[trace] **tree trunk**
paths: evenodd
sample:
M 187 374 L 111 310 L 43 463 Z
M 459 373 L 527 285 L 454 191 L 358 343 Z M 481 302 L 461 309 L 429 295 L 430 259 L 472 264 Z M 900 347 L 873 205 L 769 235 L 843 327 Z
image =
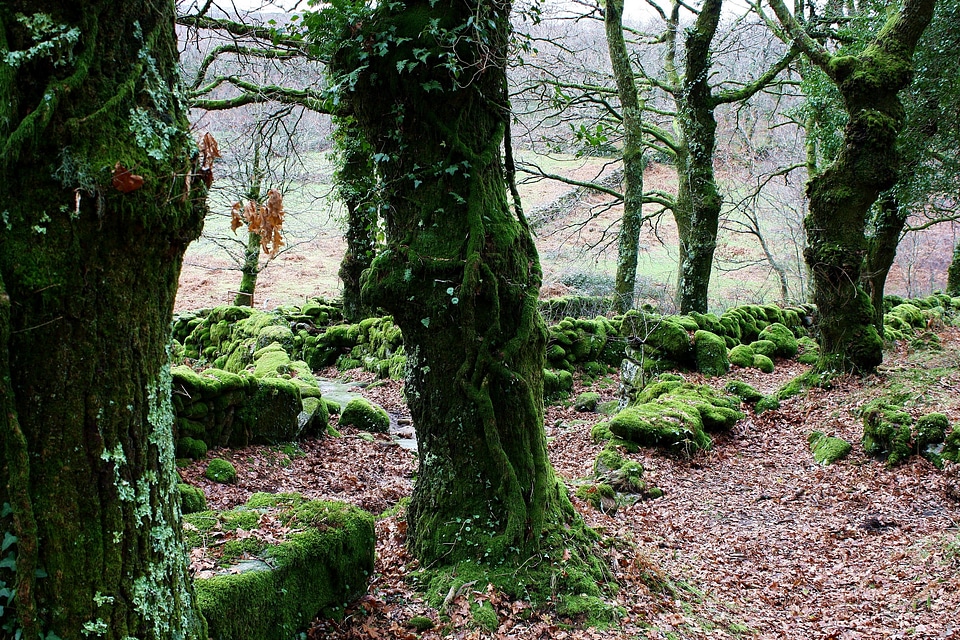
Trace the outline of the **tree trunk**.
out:
M 369 145 L 365 144 L 352 118 L 342 116 L 337 123 L 337 142 L 340 154 L 340 166 L 336 178 L 339 194 L 347 210 L 346 250 L 340 265 L 339 275 L 343 284 L 343 312 L 345 320 L 355 323 L 372 315 L 372 309 L 363 303 L 361 295 L 361 275 L 371 265 L 376 252 L 377 209 L 375 204 L 376 192 L 376 178 Z
M 259 234 L 248 231 L 248 238 L 244 253 L 244 259 L 241 269 L 242 275 L 240 285 L 234 300 L 234 306 L 246 306 L 253 307 L 255 303 L 255 294 L 260 268 L 261 238 Z
M 195 170 L 184 110 L 175 92 L 177 55 L 173 2 L 69 2 L 8 0 L 0 14 L 0 47 L 20 58 L 15 66 L 0 65 L 0 369 L 0 503 L 12 506 L 0 512 L 1 525 L 17 539 L 3 554 L 15 556 L 16 572 L 0 568 L 0 580 L 17 588 L 15 597 L 0 617 L 7 638 L 20 630 L 23 637 L 180 638 L 207 638 L 194 601 L 181 535 L 167 348 L 174 297 L 184 248 L 199 234 L 204 214 L 202 180 L 186 180 Z M 50 44 L 27 53 L 39 40 Z
M 951 296 L 960 296 L 960 242 L 954 248 L 952 259 L 948 271 L 947 278 L 946 293 Z
M 908 0 L 899 14 L 893 17 L 875 41 L 859 56 L 832 56 L 816 60 L 839 87 L 849 118 L 844 134 L 844 144 L 835 161 L 808 182 L 809 214 L 805 220 L 808 242 L 804 257 L 810 266 L 814 284 L 814 301 L 818 307 L 821 357 L 815 369 L 821 372 L 871 372 L 882 362 L 882 340 L 876 329 L 874 310 L 870 297 L 861 285 L 861 274 L 867 249 L 864 231 L 868 212 L 880 193 L 892 187 L 896 179 L 898 166 L 897 135 L 903 124 L 904 112 L 897 93 L 909 84 L 912 74 L 911 58 L 918 39 L 932 16 L 934 0 Z
M 509 112 L 503 100 L 505 57 L 509 28 L 509 3 L 413 0 L 401 11 L 383 5 L 362 25 L 377 34 L 391 34 L 387 54 L 367 57 L 363 48 L 342 50 L 336 64 L 344 75 L 360 67 L 354 90 L 344 97 L 379 158 L 383 181 L 387 247 L 374 261 L 364 279 L 364 299 L 391 312 L 402 330 L 409 364 L 405 392 L 418 436 L 420 469 L 408 513 L 408 544 L 421 563 L 454 563 L 462 559 L 500 561 L 509 557 L 526 557 L 541 544 L 544 531 L 572 517 L 572 507 L 548 460 L 543 425 L 542 387 L 545 329 L 536 306 L 542 271 L 527 222 L 508 206 L 501 147 Z M 401 75 L 396 70 L 419 59 L 428 61 Z
M 900 237 L 907 220 L 907 212 L 900 207 L 895 195 L 889 191 L 880 198 L 876 205 L 877 212 L 874 224 L 874 233 L 868 241 L 868 250 L 864 267 L 863 284 L 870 298 L 873 309 L 873 323 L 879 335 L 883 337 L 884 313 L 883 302 L 885 281 L 895 259 Z
M 608 0 L 605 12 L 606 41 L 622 110 L 624 137 L 623 159 L 624 169 L 624 209 L 618 237 L 618 259 L 616 275 L 614 309 L 615 313 L 624 313 L 634 307 L 640 231 L 642 218 L 643 194 L 643 162 L 642 117 L 643 106 L 639 98 L 623 34 L 622 18 L 623 0 Z
M 711 64 L 711 44 L 720 18 L 721 0 L 705 0 L 694 26 L 687 34 L 684 83 L 681 98 L 677 100 L 678 112 L 677 125 L 680 130 L 684 148 L 682 154 L 678 154 L 678 172 L 680 183 L 676 203 L 678 209 L 675 213 L 680 231 L 680 256 L 677 293 L 679 312 L 685 314 L 694 311 L 706 314 L 708 307 L 708 290 L 717 238 L 722 200 L 717 188 L 713 167 L 713 157 L 716 141 L 715 101 L 708 81 Z

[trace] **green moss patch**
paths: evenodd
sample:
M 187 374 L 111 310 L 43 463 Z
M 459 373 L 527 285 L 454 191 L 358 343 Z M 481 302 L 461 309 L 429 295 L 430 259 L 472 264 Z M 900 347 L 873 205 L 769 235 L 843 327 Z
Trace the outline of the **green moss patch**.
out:
M 352 426 L 363 431 L 378 433 L 385 433 L 389 432 L 390 419 L 388 413 L 381 407 L 363 398 L 354 398 L 343 409 L 340 415 L 339 426 Z
M 946 442 L 948 438 L 949 420 L 944 414 L 938 413 L 927 414 L 916 420 L 898 404 L 887 398 L 881 398 L 866 405 L 862 411 L 864 430 L 861 444 L 868 455 L 885 458 L 888 467 L 903 463 L 912 455 L 922 455 L 938 465 L 948 449 Z
M 209 625 L 209 635 L 212 640 L 287 640 L 306 628 L 317 616 L 336 616 L 342 614 L 344 606 L 364 593 L 374 562 L 374 521 L 372 516 L 352 506 L 324 501 L 309 501 L 296 494 L 254 494 L 244 507 L 222 513 L 206 512 L 188 517 L 188 539 L 202 544 L 204 530 L 249 531 L 264 519 L 276 522 L 287 532 L 281 543 L 269 543 L 252 535 L 242 538 L 232 538 L 234 552 L 242 550 L 245 559 L 233 561 L 213 572 L 205 571 L 194 581 L 198 604 Z
M 208 464 L 204 474 L 210 480 L 220 483 L 232 483 L 236 481 L 237 477 L 237 472 L 233 464 L 226 460 L 219 458 L 214 458 Z
M 829 465 L 847 456 L 851 450 L 851 444 L 842 439 L 836 437 L 828 436 L 823 433 L 818 431 L 813 431 L 808 438 L 808 441 L 814 458 L 818 464 L 825 465 Z

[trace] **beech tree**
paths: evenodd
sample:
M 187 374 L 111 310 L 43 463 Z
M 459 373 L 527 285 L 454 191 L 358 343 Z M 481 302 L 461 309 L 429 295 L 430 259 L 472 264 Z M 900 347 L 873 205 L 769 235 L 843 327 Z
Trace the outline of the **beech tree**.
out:
M 868 213 L 880 194 L 894 185 L 897 179 L 899 158 L 897 137 L 904 124 L 905 112 L 897 94 L 911 83 L 913 52 L 933 14 L 935 0 L 906 0 L 898 11 L 891 15 L 875 39 L 859 55 L 832 54 L 825 46 L 813 39 L 781 0 L 767 1 L 795 45 L 836 84 L 848 116 L 841 149 L 832 163 L 808 182 L 809 215 L 805 221 L 808 243 L 804 256 L 812 273 L 814 301 L 818 307 L 821 354 L 816 370 L 820 372 L 871 372 L 882 362 L 882 340 L 875 327 L 873 306 L 860 281 L 868 242 L 864 232 Z
M 183 250 L 200 232 L 204 216 L 205 170 L 189 135 L 177 79 L 173 2 L 6 0 L 0 5 L 0 454 L 0 522 L 6 532 L 0 574 L 6 597 L 0 618 L 1 636 L 15 638 L 205 639 L 206 629 L 195 605 L 182 542 L 172 431 L 173 419 L 167 349 L 172 309 Z

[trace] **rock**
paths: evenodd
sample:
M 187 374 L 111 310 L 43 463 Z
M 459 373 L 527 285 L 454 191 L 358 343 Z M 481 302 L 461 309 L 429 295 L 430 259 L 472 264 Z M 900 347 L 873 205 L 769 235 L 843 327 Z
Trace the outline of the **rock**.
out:
M 342 410 L 339 420 L 340 427 L 353 426 L 361 430 L 376 433 L 388 433 L 390 424 L 390 417 L 383 408 L 363 398 L 354 398 Z

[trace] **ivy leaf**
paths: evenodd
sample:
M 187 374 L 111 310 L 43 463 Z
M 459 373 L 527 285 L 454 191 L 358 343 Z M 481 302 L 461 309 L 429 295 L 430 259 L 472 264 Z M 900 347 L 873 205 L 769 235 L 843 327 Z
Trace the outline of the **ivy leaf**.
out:
M 18 541 L 18 537 L 9 532 L 5 532 L 4 538 L 0 547 L 0 552 L 6 551 L 11 545 L 16 543 Z
M 421 83 L 421 86 L 425 92 L 438 91 L 442 91 L 442 85 L 436 80 L 432 80 L 425 83 Z

